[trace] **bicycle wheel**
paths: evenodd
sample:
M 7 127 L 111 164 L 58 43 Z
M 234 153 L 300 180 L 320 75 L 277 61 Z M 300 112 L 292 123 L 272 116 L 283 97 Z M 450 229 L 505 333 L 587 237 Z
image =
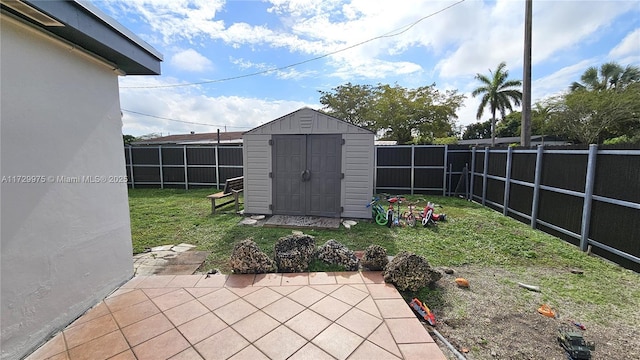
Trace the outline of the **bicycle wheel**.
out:
M 411 227 L 414 227 L 416 223 L 416 219 L 414 215 L 411 213 L 409 213 L 406 217 L 406 224 Z
M 422 224 L 425 228 L 431 221 L 432 223 L 432 218 L 433 210 L 431 209 L 429 209 L 425 215 L 422 220 Z
M 387 225 L 388 220 L 387 222 L 386 214 L 384 213 L 377 213 L 375 217 L 375 220 L 377 224 L 383 226 Z

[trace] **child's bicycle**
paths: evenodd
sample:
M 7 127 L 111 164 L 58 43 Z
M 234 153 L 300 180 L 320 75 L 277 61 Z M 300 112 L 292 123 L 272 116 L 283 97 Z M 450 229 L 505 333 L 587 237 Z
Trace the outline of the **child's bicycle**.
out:
M 386 211 L 387 217 L 387 227 L 398 226 L 402 225 L 400 221 L 401 219 L 401 215 L 400 206 L 402 202 L 406 200 L 404 197 L 396 196 L 388 196 L 387 201 L 389 202 L 389 206 L 387 212 Z M 397 207 L 395 210 L 393 205 L 397 203 Z
M 428 202 L 424 209 L 420 215 L 422 219 L 422 224 L 425 228 L 429 225 L 435 225 L 437 221 L 446 221 L 446 214 L 442 213 L 443 214 L 434 214 L 434 206 L 435 206 L 432 202 Z
M 405 219 L 407 226 L 414 227 L 417 221 L 421 221 L 422 225 L 425 227 L 429 225 L 435 225 L 436 221 L 446 221 L 446 214 L 434 214 L 434 207 L 435 205 L 431 202 L 427 202 L 427 204 L 422 212 L 415 212 L 418 203 L 425 200 L 416 200 L 416 202 L 408 203 L 408 211 L 403 213 L 401 217 Z
M 379 202 L 380 199 L 378 197 L 374 197 L 370 203 L 365 206 L 367 207 L 371 207 L 372 211 L 372 216 L 378 225 L 384 226 L 388 224 L 387 216 L 387 212 L 384 208 Z

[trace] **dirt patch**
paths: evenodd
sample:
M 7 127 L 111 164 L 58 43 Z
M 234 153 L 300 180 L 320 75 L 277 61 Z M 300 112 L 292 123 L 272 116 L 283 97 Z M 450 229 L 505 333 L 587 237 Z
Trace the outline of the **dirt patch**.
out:
M 587 298 L 582 304 L 574 304 L 558 302 L 554 309 L 558 314 L 558 318 L 549 318 L 538 314 L 537 309 L 544 301 L 544 287 L 541 293 L 528 291 L 517 286 L 518 281 L 534 284 L 537 276 L 545 272 L 558 271 L 535 269 L 517 274 L 505 269 L 467 266 L 455 269 L 454 273 L 443 277 L 437 284 L 435 291 L 438 295 L 430 300 L 435 303 L 430 305 L 438 320 L 437 330 L 459 351 L 468 350 L 464 354 L 467 359 L 567 360 L 567 356 L 556 341 L 557 329 L 561 323 L 571 320 L 578 321 L 586 326 L 585 339 L 596 343 L 596 349 L 592 354 L 594 359 L 640 359 L 640 312 L 634 311 L 629 314 L 611 313 L 611 321 L 591 321 L 581 319 L 581 314 L 591 314 L 592 318 L 604 317 L 615 309 L 594 306 Z M 459 288 L 453 280 L 457 277 L 463 277 L 469 280 L 471 285 L 469 289 Z M 443 351 L 449 359 L 456 359 L 444 345 L 440 344 Z

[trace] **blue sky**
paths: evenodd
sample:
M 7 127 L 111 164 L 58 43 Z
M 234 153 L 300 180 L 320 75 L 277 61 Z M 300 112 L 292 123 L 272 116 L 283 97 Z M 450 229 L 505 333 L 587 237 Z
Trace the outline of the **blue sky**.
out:
M 469 94 L 477 85 L 475 73 L 486 73 L 505 60 L 512 79 L 522 79 L 524 2 L 513 0 L 483 1 L 343 0 L 266 0 L 262 1 L 210 0 L 109 0 L 92 3 L 165 55 L 161 76 L 120 76 L 123 133 L 138 136 L 151 133 L 172 134 L 195 132 L 236 131 L 244 131 L 303 107 L 321 108 L 318 90 L 326 91 L 345 83 L 363 84 L 394 83 L 411 88 L 435 83 L 439 89 L 455 89 L 468 96 L 458 114 L 457 126 L 464 126 L 474 122 L 479 101 Z M 534 102 L 564 91 L 590 66 L 597 66 L 608 61 L 616 61 L 623 65 L 640 65 L 640 2 L 636 0 L 583 1 L 533 0 L 533 43 L 532 96 Z M 194 85 L 189 84 L 241 76 L 302 62 L 317 57 L 322 58 L 289 68 L 233 80 Z M 382 35 L 389 35 L 343 51 L 338 51 Z

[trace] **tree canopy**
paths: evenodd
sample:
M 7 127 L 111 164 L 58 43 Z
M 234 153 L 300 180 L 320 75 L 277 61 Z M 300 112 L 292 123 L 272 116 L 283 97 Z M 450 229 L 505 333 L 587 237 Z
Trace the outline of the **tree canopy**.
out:
M 504 119 L 507 110 L 512 111 L 512 103 L 519 107 L 522 97 L 522 93 L 518 88 L 522 86 L 521 80 L 508 80 L 509 73 L 505 62 L 501 62 L 498 66 L 495 71 L 489 70 L 490 75 L 476 74 L 475 78 L 482 84 L 471 93 L 475 97 L 481 95 L 481 101 L 477 113 L 477 120 L 481 120 L 485 108 L 488 106 L 492 116 L 491 121 L 492 147 L 495 144 L 496 111 L 500 113 Z
M 579 143 L 601 143 L 610 138 L 640 139 L 640 67 L 629 65 L 624 67 L 614 62 L 608 62 L 598 67 L 590 67 L 581 75 L 581 82 L 574 82 L 569 88 L 569 92 L 555 97 L 548 101 L 548 107 L 547 118 L 550 130 L 557 134 Z
M 348 83 L 326 91 L 320 91 L 320 103 L 324 105 L 323 111 L 330 115 L 348 122 L 383 134 L 383 138 L 390 140 L 395 140 L 400 144 L 410 143 L 414 137 L 431 138 L 452 136 L 454 122 L 457 117 L 456 112 L 461 106 L 465 96 L 454 90 L 441 91 L 437 89 L 434 84 L 413 89 L 405 88 L 399 85 L 378 84 L 377 86 L 365 85 L 356 85 Z

